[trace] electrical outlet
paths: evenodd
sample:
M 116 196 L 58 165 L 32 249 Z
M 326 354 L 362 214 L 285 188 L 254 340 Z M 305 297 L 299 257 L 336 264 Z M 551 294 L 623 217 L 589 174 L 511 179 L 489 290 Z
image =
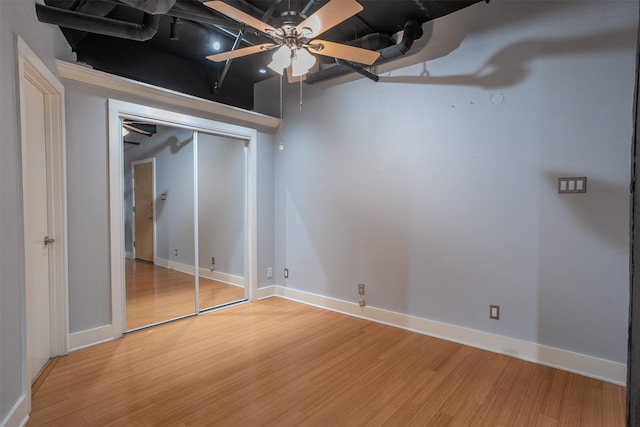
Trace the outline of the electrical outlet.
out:
M 214 265 L 215 265 L 215 257 L 212 257 L 211 260 L 211 264 Z
M 271 267 L 270 266 L 267 270 L 267 277 L 268 279 L 272 279 L 273 277 L 273 268 Z
M 284 278 L 288 278 L 289 276 L 289 272 L 288 268 L 285 268 L 284 271 Z
M 363 284 L 359 284 L 358 287 L 358 294 L 362 296 L 364 296 L 365 292 L 365 285 Z
M 178 256 L 178 249 L 174 249 L 174 255 L 177 256 Z
M 490 305 L 490 319 L 500 320 L 500 307 L 497 305 Z

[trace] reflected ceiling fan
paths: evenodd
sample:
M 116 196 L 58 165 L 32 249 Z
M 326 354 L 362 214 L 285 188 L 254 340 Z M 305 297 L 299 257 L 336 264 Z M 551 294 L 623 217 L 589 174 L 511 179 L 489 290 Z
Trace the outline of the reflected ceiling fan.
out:
M 150 137 L 154 135 L 157 131 L 157 125 L 129 119 L 124 119 L 122 123 L 124 129 L 128 130 L 127 131 L 143 135 Z
M 256 45 L 207 56 L 207 59 L 218 62 L 266 51 L 275 50 L 269 68 L 280 74 L 287 70 L 289 77 L 303 78 L 316 62 L 314 54 L 318 54 L 361 64 L 371 65 L 379 58 L 379 52 L 315 38 L 363 10 L 363 6 L 355 0 L 331 0 L 308 18 L 294 11 L 283 12 L 284 22 L 275 27 L 263 22 L 258 19 L 219 0 L 202 3 L 214 10 L 255 29 L 267 35 L 274 42 Z

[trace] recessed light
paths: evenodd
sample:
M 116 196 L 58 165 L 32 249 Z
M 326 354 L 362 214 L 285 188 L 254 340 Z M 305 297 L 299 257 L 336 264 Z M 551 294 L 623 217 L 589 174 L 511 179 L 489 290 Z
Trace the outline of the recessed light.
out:
M 221 45 L 219 41 L 215 41 L 213 44 L 214 51 L 215 49 L 216 51 L 220 50 Z
M 267 70 L 265 68 L 261 68 L 257 71 L 261 74 L 266 74 Z

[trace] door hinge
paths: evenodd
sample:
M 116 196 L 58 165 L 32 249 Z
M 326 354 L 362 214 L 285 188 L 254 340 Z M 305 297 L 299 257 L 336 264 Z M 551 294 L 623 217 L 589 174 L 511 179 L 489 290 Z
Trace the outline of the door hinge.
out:
M 133 246 L 135 249 L 136 245 L 136 243 L 134 240 L 133 242 Z

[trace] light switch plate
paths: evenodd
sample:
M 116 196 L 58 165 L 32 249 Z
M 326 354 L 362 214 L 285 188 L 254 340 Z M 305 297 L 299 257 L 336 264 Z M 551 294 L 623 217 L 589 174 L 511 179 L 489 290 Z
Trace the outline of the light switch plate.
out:
M 583 193 L 587 192 L 587 177 L 567 177 L 565 178 L 558 178 L 558 194 Z
M 500 307 L 497 305 L 490 305 L 490 319 L 500 320 Z

